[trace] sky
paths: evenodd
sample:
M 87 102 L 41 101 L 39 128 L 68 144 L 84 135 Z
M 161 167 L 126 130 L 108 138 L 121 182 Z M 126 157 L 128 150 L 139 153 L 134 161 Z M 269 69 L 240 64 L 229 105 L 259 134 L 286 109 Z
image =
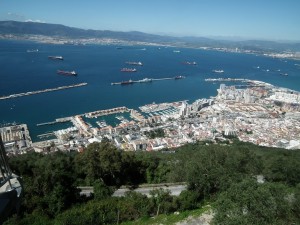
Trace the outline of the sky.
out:
M 240 39 L 250 39 L 296 41 L 300 41 L 300 0 L 0 0 L 0 20 L 34 21 L 58 24 L 87 29 L 122 31 L 139 31 L 154 34 L 177 36 L 193 36 Z

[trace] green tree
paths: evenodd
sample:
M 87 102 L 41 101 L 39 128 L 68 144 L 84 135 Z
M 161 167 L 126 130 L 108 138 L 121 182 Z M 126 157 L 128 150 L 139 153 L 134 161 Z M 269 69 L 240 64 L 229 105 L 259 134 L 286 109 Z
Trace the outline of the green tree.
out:
M 179 209 L 182 211 L 196 209 L 199 204 L 199 194 L 197 192 L 188 190 L 183 190 L 178 198 Z
M 193 154 L 188 163 L 187 171 L 189 188 L 191 190 L 197 191 L 202 198 L 210 198 L 211 195 L 218 192 L 218 191 L 225 190 L 229 187 L 231 183 L 241 181 L 246 176 L 250 177 L 261 173 L 262 169 L 260 159 L 248 150 L 247 149 L 239 150 L 230 147 L 226 148 L 222 146 L 212 146 L 212 147 L 201 149 Z
M 255 179 L 248 179 L 238 183 L 234 184 L 226 191 L 221 194 L 215 204 L 215 209 L 216 213 L 214 217 L 214 224 L 222 224 L 226 225 L 241 224 L 265 225 L 274 224 L 294 224 L 290 213 L 291 209 L 290 205 L 287 199 L 288 194 L 287 191 L 287 187 L 281 184 L 268 184 L 270 183 L 259 184 Z
M 83 225 L 81 224 L 90 225 L 96 225 L 113 224 L 117 224 L 118 218 L 118 199 L 114 198 L 109 198 L 99 201 L 90 201 L 85 204 L 73 207 L 73 208 L 66 211 L 56 217 L 54 225 L 63 225 L 67 224 L 74 225 Z
M 123 197 L 119 200 L 118 209 L 118 222 L 122 221 L 135 220 L 140 218 L 141 217 L 150 215 L 150 201 L 146 196 L 136 192 L 131 191 L 126 193 L 125 192 L 125 197 Z
M 85 180 L 87 185 L 91 185 L 94 181 L 99 179 L 103 181 L 107 185 L 111 186 L 112 185 L 120 185 L 121 181 L 122 162 L 122 158 L 121 153 L 115 146 L 108 142 L 103 142 L 97 143 L 90 144 L 87 148 L 83 153 L 79 154 L 75 157 L 76 170 L 78 174 L 78 176 Z
M 28 162 L 28 165 L 22 168 L 23 173 L 19 174 L 23 177 L 24 185 L 24 200 L 22 204 L 22 209 L 29 213 L 36 211 L 46 213 L 50 216 L 53 216 L 67 208 L 77 201 L 79 196 L 79 192 L 74 184 L 75 180 L 72 164 L 72 159 L 69 155 L 59 152 L 47 155 L 39 156 L 33 154 Z
M 95 181 L 93 186 L 94 194 L 94 199 L 97 200 L 101 200 L 105 199 L 109 197 L 113 194 L 114 191 L 113 188 L 109 187 L 102 182 L 101 180 L 96 180 L 98 181 Z
M 266 176 L 267 180 L 277 182 L 283 182 L 291 186 L 296 186 L 300 181 L 300 158 L 298 152 L 286 152 L 285 154 L 281 155 L 273 159 L 270 165 L 266 170 Z
M 160 214 L 160 213 L 167 214 L 173 211 L 177 208 L 176 205 L 176 204 L 173 198 L 170 194 L 170 192 L 169 190 L 165 190 L 161 188 L 159 189 L 155 189 L 151 191 L 150 192 L 152 204 L 153 208 L 157 209 L 155 214 L 156 216 Z
M 300 220 L 300 183 L 296 186 L 294 196 L 293 206 L 292 210 L 293 208 L 293 212 L 296 216 L 296 218 L 299 222 Z

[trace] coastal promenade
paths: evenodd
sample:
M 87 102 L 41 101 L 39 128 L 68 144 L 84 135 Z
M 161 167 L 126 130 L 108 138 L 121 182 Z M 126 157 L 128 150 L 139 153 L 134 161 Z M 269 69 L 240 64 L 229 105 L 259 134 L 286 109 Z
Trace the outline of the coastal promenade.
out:
M 48 92 L 57 91 L 66 89 L 79 87 L 87 85 L 87 83 L 80 83 L 78 84 L 70 85 L 66 86 L 62 86 L 54 88 L 46 89 L 35 91 L 21 93 L 8 95 L 9 96 L 1 96 L 0 99 L 1 100 L 9 99 L 19 97 L 27 96 L 37 94 Z

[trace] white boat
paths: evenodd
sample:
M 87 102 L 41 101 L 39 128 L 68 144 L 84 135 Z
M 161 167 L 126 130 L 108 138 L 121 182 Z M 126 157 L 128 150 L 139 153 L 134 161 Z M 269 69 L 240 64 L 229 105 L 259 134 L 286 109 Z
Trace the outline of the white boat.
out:
M 213 70 L 213 72 L 218 73 L 224 73 L 224 70 Z
M 29 53 L 38 52 L 40 50 L 36 49 L 30 49 L 26 51 Z
M 143 79 L 138 81 L 141 83 L 152 82 L 152 79 L 146 78 Z

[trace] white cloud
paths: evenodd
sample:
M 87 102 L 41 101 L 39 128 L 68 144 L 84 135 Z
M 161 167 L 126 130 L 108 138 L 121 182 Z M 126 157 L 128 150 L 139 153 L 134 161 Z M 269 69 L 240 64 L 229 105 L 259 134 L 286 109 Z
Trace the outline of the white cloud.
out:
M 20 21 L 24 20 L 23 21 L 25 20 L 25 16 L 21 14 L 10 12 L 8 12 L 5 17 L 7 18 L 5 19 L 12 20 Z
M 38 19 L 36 20 L 28 19 L 24 21 L 27 22 L 31 22 L 42 23 L 46 23 L 46 22 Z
M 12 12 L 7 12 L 4 17 L 4 13 L 2 17 L 0 14 L 0 19 L 4 20 L 11 20 L 27 22 L 45 23 L 47 22 L 39 19 L 28 19 L 28 17 L 27 17 L 22 14 L 20 14 Z M 3 19 L 2 18 L 3 16 Z

